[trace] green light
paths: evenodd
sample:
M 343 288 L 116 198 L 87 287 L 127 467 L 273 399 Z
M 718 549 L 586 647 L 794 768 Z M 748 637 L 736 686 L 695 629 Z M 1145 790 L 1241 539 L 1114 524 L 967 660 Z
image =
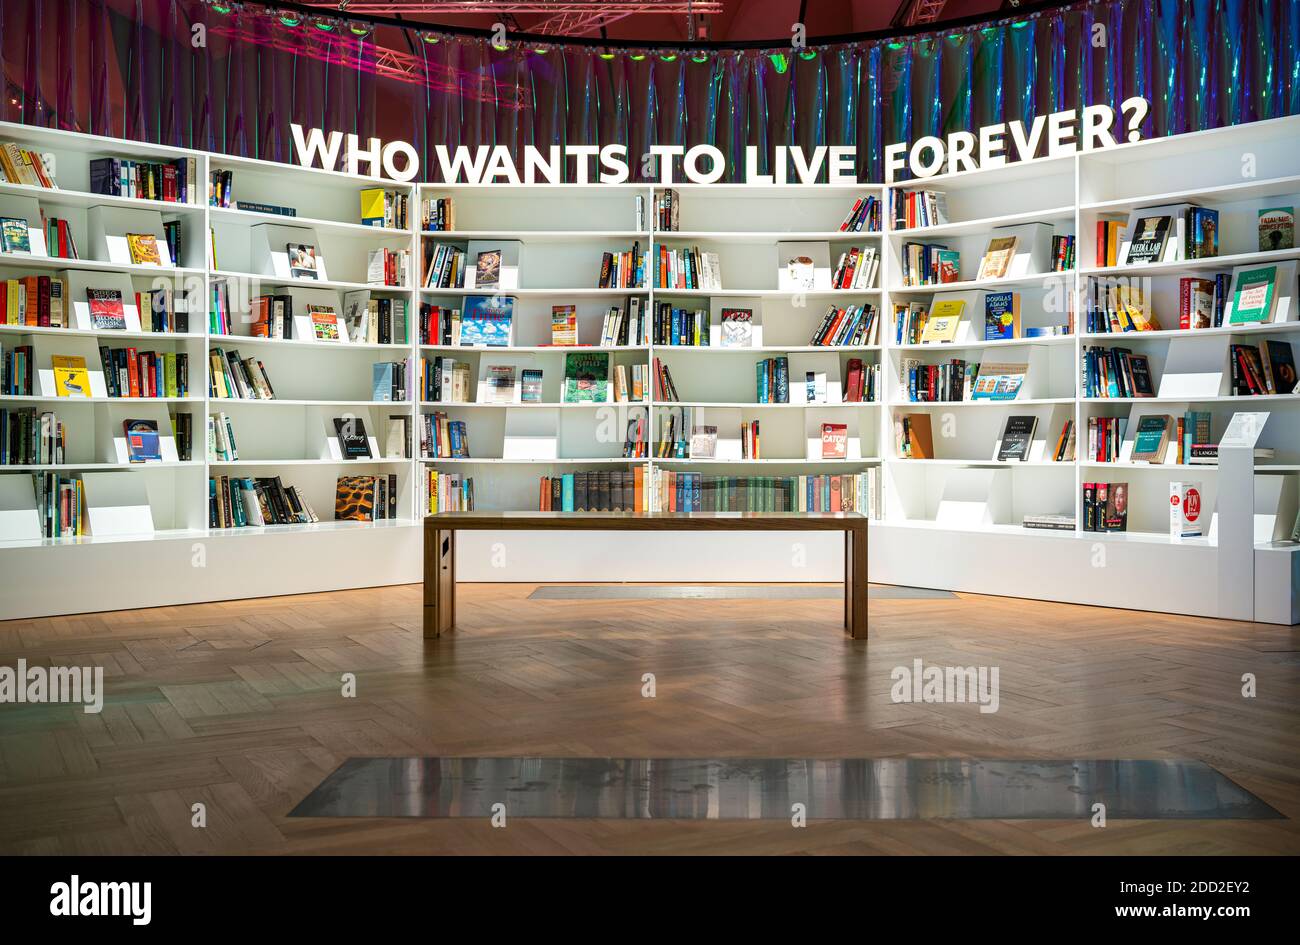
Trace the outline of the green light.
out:
M 696 63 L 703 63 L 707 62 L 709 57 L 705 54 L 701 53 L 696 55 L 692 57 L 692 61 Z
M 279 22 L 283 25 L 290 28 L 296 28 L 301 22 L 301 18 L 290 14 L 283 14 L 278 17 Z
M 799 54 L 800 58 L 804 60 L 811 60 L 816 58 L 817 54 L 815 51 L 806 51 Z
M 611 53 L 602 53 L 598 54 L 601 59 L 606 61 L 615 59 L 615 54 Z
M 892 42 L 886 45 L 890 50 L 896 50 L 904 48 L 905 44 L 901 42 Z
M 334 23 L 325 21 L 318 21 L 314 24 L 316 29 L 323 32 L 333 32 L 336 27 Z
M 1028 26 L 1028 21 L 1019 21 L 1011 24 L 1011 28 L 1016 30 L 1024 28 Z
M 676 54 L 665 54 L 660 57 L 661 61 L 668 62 L 674 62 L 677 58 Z
M 632 54 L 630 58 L 634 61 L 643 61 L 647 56 L 643 53 L 638 54 Z
M 370 33 L 370 29 L 369 28 L 356 25 L 349 25 L 349 32 L 353 35 L 359 37 L 364 37 Z
M 215 12 L 221 15 L 228 15 L 234 10 L 232 5 L 214 3 L 211 8 Z
M 509 47 L 507 45 L 503 44 L 500 45 L 493 43 L 492 48 L 497 51 L 502 52 L 508 51 Z
M 769 58 L 778 74 L 784 74 L 787 70 L 789 66 L 789 59 L 782 53 L 774 53 Z
M 425 43 L 431 45 L 438 44 L 440 40 L 439 37 L 427 34 L 422 37 L 422 38 Z

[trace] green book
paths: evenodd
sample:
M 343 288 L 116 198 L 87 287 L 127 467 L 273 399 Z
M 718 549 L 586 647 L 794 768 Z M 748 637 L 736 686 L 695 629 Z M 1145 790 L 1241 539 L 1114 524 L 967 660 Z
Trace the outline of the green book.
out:
M 1235 289 L 1229 324 L 1250 324 L 1267 322 L 1271 319 L 1276 301 L 1278 267 L 1274 265 L 1240 270 L 1235 275 Z

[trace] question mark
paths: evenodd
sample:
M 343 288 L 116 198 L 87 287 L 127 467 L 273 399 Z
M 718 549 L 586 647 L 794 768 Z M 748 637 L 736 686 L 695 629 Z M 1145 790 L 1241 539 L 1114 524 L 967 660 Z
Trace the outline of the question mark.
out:
M 1140 139 L 1141 135 L 1140 127 L 1149 110 L 1149 103 L 1146 99 L 1139 97 L 1132 97 L 1121 102 L 1121 112 L 1126 116 L 1127 136 L 1127 141 L 1134 142 Z

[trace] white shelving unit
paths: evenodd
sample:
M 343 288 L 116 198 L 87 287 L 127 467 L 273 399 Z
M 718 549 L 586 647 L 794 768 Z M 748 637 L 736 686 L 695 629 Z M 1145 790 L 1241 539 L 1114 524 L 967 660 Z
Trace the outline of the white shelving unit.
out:
M 656 468 L 740 476 L 881 470 L 885 516 L 872 524 L 871 575 L 874 581 L 1187 613 L 1218 614 L 1221 561 L 1216 539 L 1170 540 L 1163 516 L 1169 480 L 1200 479 L 1214 508 L 1218 467 L 1077 462 L 998 463 L 994 451 L 1007 415 L 1033 413 L 1048 448 L 1067 417 L 1084 433 L 1091 416 L 1126 416 L 1143 407 L 1210 410 L 1216 438 L 1236 410 L 1271 412 L 1262 441 L 1277 453 L 1256 470 L 1271 477 L 1296 477 L 1300 466 L 1300 397 L 1240 398 L 1218 392 L 1130 401 L 1080 397 L 1079 366 L 1085 344 L 1122 344 L 1150 355 L 1158 384 L 1172 348 L 1296 336 L 1296 319 L 1258 327 L 983 341 L 980 320 L 987 291 L 1017 290 L 1025 326 L 1061 323 L 1070 299 L 1078 326 L 1088 279 L 1142 276 L 1164 325 L 1176 324 L 1178 279 L 1248 264 L 1300 259 L 1300 250 L 1256 253 L 1256 209 L 1300 203 L 1299 119 L 1290 118 L 894 185 L 806 186 L 682 185 L 679 230 L 653 231 L 655 187 L 639 185 L 415 185 L 11 124 L 0 125 L 0 138 L 55 155 L 58 190 L 0 184 L 0 216 L 50 214 L 70 223 L 83 260 L 0 255 L 0 275 L 70 270 L 122 280 L 138 291 L 161 279 L 207 296 L 213 280 L 234 278 L 257 294 L 280 290 L 328 300 L 341 312 L 343 293 L 364 289 L 408 302 L 408 341 L 395 345 L 324 344 L 209 334 L 206 313 L 191 311 L 188 334 L 113 334 L 115 343 L 190 353 L 191 397 L 166 401 L 3 397 L 0 407 L 53 404 L 69 429 L 68 462 L 52 469 L 139 477 L 147 492 L 154 532 L 69 539 L 0 538 L 0 565 L 11 578 L 0 598 L 0 616 L 34 615 L 419 581 L 424 460 L 384 458 L 360 465 L 329 459 L 319 450 L 330 417 L 357 413 L 378 438 L 384 417 L 442 411 L 469 422 L 473 458 L 435 461 L 436 467 L 474 477 L 478 508 L 536 508 L 539 477 L 581 469 Z M 582 536 L 474 534 L 467 537 L 458 564 L 462 580 L 708 580 L 732 574 L 716 565 L 744 555 L 747 580 L 838 580 L 843 549 L 821 535 L 747 536 L 741 553 L 734 536 L 602 535 Z M 651 313 L 659 300 L 708 310 L 715 325 L 722 307 L 751 307 L 764 333 L 753 348 L 646 346 L 582 347 L 624 365 L 667 362 L 684 403 L 558 404 L 565 350 L 548 346 L 551 305 L 576 305 L 582 342 L 593 339 L 605 309 L 636 294 Z M 477 349 L 418 344 L 420 303 L 459 307 L 478 289 L 420 289 L 424 239 L 462 246 L 508 241 L 521 247 L 512 348 Z M 401 515 L 396 521 L 216 530 L 207 528 L 207 480 L 212 475 L 276 475 L 303 489 L 322 518 L 332 515 L 333 482 L 345 465 L 359 472 L 398 473 Z M 440 355 L 469 362 L 475 378 L 486 358 L 522 359 L 544 368 L 546 404 L 376 403 L 370 400 L 370 364 Z M 1092 267 L 1096 220 L 1181 201 L 1219 208 L 1221 257 L 1140 267 Z M 623 422 L 630 411 L 649 415 L 651 451 L 664 413 L 682 408 L 763 423 L 762 459 L 623 459 Z M 883 403 L 850 405 L 754 404 L 754 362 L 779 354 L 836 358 L 842 375 L 850 356 L 882 367 Z M 897 380 L 901 358 L 931 363 L 950 358 L 1030 362 L 1033 380 L 1023 399 L 1004 403 L 909 403 Z M 635 240 L 653 257 L 660 244 L 718 253 L 721 290 L 595 289 L 602 253 L 629 249 Z M 99 156 L 198 160 L 200 192 L 189 205 L 90 194 L 88 161 Z M 1078 272 L 1021 271 L 1005 280 L 976 280 L 976 263 L 995 230 L 1036 225 L 1077 236 Z M 781 243 L 825 243 L 832 265 L 849 245 L 881 250 L 880 282 L 871 289 L 796 292 L 780 287 Z M 114 461 L 105 444 L 124 415 L 143 408 L 194 414 L 193 460 L 139 467 Z M 1024 513 L 1077 511 L 1083 481 L 1127 480 L 1133 493 L 1128 533 L 1032 532 L 1018 525 Z M 972 328 L 954 345 L 897 345 L 892 335 L 891 304 L 932 299 L 937 292 L 966 292 Z M 172 268 L 131 266 L 100 255 L 100 231 L 128 220 L 180 220 L 185 251 Z M 280 400 L 238 401 L 208 398 L 207 353 L 232 346 L 264 361 Z M 876 305 L 881 343 L 836 350 L 806 344 L 827 306 L 846 302 Z M 960 282 L 941 287 L 900 285 L 900 252 L 907 240 L 940 241 L 961 252 Z M 502 453 L 508 410 L 556 418 L 556 458 L 508 458 Z M 50 353 L 97 353 L 103 331 L 0 326 L 0 344 L 32 344 L 43 367 Z M 890 229 L 888 206 L 894 188 L 943 190 L 950 222 L 929 229 Z M 413 227 L 383 231 L 359 225 L 359 191 L 370 185 L 409 193 Z M 291 280 L 271 255 L 292 228 L 306 232 L 325 260 L 327 279 Z M 848 460 L 809 459 L 808 425 L 820 415 L 849 417 L 857 448 Z M 910 461 L 894 455 L 893 422 L 912 411 L 933 416 L 936 458 Z M 413 285 L 385 288 L 365 285 L 366 250 L 381 247 L 412 251 Z M 208 173 L 218 167 L 234 172 L 236 199 L 297 208 L 298 217 L 206 206 Z M 204 417 L 221 411 L 235 420 L 241 460 L 222 464 L 206 457 Z M 882 198 L 885 233 L 841 233 L 837 228 L 858 195 Z M 1295 545 L 1264 540 L 1256 545 L 1254 575 L 1296 575 Z M 1264 579 L 1256 595 L 1260 619 L 1296 619 L 1294 589 Z M 453 196 L 458 230 L 420 233 L 420 199 Z M 987 503 L 978 520 L 962 521 L 939 510 L 964 497 Z M 206 259 L 209 228 L 215 235 L 219 271 Z M 1255 177 L 1243 178 L 1241 154 L 1253 154 Z M 41 470 L 11 465 L 0 478 Z M 645 202 L 644 227 L 636 225 L 637 198 Z

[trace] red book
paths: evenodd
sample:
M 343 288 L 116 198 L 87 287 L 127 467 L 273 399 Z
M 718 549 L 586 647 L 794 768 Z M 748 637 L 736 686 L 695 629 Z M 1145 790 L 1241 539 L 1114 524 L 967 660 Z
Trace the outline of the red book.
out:
M 129 396 L 134 397 L 140 397 L 140 382 L 137 352 L 135 348 L 131 347 L 127 349 L 128 383 Z
M 848 363 L 846 384 L 847 390 L 847 402 L 858 402 L 861 398 L 863 365 L 860 358 L 851 358 Z

